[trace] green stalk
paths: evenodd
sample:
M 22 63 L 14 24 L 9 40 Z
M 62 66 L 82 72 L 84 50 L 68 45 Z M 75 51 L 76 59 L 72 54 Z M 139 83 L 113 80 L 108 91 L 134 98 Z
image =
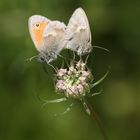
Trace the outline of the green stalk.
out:
M 82 102 L 82 103 L 88 115 L 90 115 L 92 118 L 92 120 L 93 118 L 99 128 L 103 137 L 103 140 L 108 140 L 108 138 L 105 131 L 99 118 L 97 114 L 94 110 L 93 108 L 85 98 L 83 98 L 79 100 Z

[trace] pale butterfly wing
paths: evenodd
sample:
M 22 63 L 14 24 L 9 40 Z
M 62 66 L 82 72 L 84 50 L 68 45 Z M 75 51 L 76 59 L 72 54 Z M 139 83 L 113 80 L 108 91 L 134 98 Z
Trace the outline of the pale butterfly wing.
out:
M 52 57 L 56 57 L 60 52 L 63 48 L 62 43 L 64 39 L 66 26 L 64 23 L 57 21 L 51 21 L 47 28 L 45 29 L 43 34 L 44 46 L 44 51 L 51 57 L 51 55 L 55 55 L 53 56 Z
M 65 28 L 66 28 L 65 24 L 58 21 L 52 21 L 45 17 L 39 15 L 35 15 L 30 17 L 28 22 L 29 30 L 32 39 L 36 48 L 39 52 L 39 60 L 47 61 L 48 63 L 57 58 L 58 53 L 62 50 L 61 41 L 63 39 L 65 32 Z
M 39 27 L 35 26 L 38 25 L 41 23 L 44 23 L 45 26 L 45 23 L 47 27 L 48 25 L 51 21 L 47 18 L 43 16 L 38 15 L 34 15 L 30 17 L 28 21 L 28 26 L 31 37 L 34 44 L 36 48 L 39 52 L 43 51 L 43 42 L 40 43 L 38 40 L 41 39 L 42 35 L 40 34 L 42 34 L 44 29 L 42 27 L 42 31 L 38 31 L 40 30 Z M 36 34 L 35 32 L 36 30 Z M 38 38 L 37 36 L 38 34 Z
M 65 47 L 72 50 L 77 52 L 78 55 L 82 55 L 91 51 L 92 46 L 91 43 L 91 33 L 87 17 L 83 9 L 81 8 L 77 8 L 79 9 L 76 9 L 71 17 L 67 26 L 65 40 Z

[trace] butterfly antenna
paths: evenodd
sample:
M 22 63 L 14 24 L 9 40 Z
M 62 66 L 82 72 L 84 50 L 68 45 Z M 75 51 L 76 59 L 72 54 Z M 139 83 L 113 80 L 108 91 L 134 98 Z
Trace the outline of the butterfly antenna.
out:
M 99 46 L 93 46 L 93 48 L 97 48 L 105 51 L 110 53 L 111 52 L 107 49 Z

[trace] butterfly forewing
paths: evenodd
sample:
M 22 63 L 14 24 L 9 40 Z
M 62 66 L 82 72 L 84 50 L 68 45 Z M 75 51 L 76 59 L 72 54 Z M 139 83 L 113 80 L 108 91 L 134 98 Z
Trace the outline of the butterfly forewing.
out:
M 88 52 L 89 48 L 91 48 L 91 34 L 89 25 L 87 17 L 85 13 L 82 8 L 78 8 L 78 10 L 77 8 L 73 14 L 70 19 L 66 30 L 66 34 L 65 39 L 67 43 L 66 44 L 66 48 L 68 48 L 72 50 L 77 52 L 80 56 L 81 55 Z

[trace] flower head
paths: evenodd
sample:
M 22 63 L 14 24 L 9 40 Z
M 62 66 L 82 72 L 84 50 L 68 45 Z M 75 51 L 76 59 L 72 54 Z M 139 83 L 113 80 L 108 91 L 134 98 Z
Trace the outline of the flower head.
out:
M 90 71 L 87 67 L 85 63 L 81 60 L 73 64 L 67 69 L 62 69 L 62 68 L 58 70 L 56 75 L 57 79 L 56 84 L 56 91 L 57 93 L 65 95 L 66 97 L 79 98 L 86 95 L 90 90 L 90 84 L 92 80 L 92 75 Z

